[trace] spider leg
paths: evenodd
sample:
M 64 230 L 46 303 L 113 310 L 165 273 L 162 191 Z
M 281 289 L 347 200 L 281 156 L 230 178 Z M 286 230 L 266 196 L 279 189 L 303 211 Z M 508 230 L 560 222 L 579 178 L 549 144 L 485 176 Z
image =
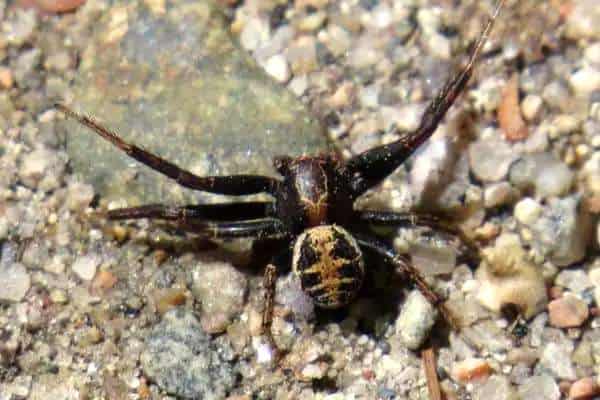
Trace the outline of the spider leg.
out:
M 411 264 L 407 257 L 397 254 L 395 250 L 388 244 L 374 238 L 354 233 L 353 234 L 361 248 L 372 252 L 382 257 L 392 263 L 397 270 L 407 276 L 416 286 L 423 295 L 443 316 L 446 321 L 451 325 L 453 329 L 457 329 L 457 325 L 454 318 L 449 310 L 445 306 L 441 298 L 432 290 L 418 270 Z
M 164 206 L 160 204 L 110 210 L 103 215 L 107 218 L 113 220 L 136 219 L 146 218 L 163 220 L 173 222 L 175 226 L 185 231 L 193 233 L 203 237 L 215 239 L 252 238 L 260 239 L 284 237 L 288 234 L 282 221 L 263 215 L 258 215 L 262 204 L 258 202 L 246 210 L 246 214 L 236 206 L 244 203 L 235 203 L 231 205 L 216 205 L 211 215 L 211 205 L 175 207 Z M 222 211 L 227 211 L 229 207 L 238 213 L 237 217 L 250 217 L 239 221 L 231 220 L 231 214 L 228 220 L 223 220 L 228 217 Z M 215 211 L 221 211 L 218 216 Z
M 254 175 L 209 176 L 203 177 L 197 176 L 160 157 L 122 139 L 118 135 L 86 116 L 78 114 L 63 104 L 56 104 L 55 107 L 67 116 L 76 120 L 81 124 L 92 130 L 134 159 L 162 174 L 174 180 L 179 184 L 190 189 L 228 195 L 245 195 L 265 192 L 273 194 L 278 184 L 277 180 L 266 176 Z
M 104 213 L 105 217 L 111 220 L 140 219 L 142 218 L 166 220 L 179 222 L 191 219 L 217 221 L 229 221 L 250 220 L 269 217 L 273 214 L 273 203 L 269 202 L 241 202 L 234 203 L 191 205 L 176 207 L 159 204 L 144 205 L 136 207 L 122 208 L 110 210 Z
M 273 313 L 274 305 L 274 301 L 276 290 L 277 267 L 272 263 L 267 265 L 263 278 L 264 300 L 264 306 L 262 316 L 262 322 L 261 327 L 262 333 L 271 349 L 275 354 L 274 360 L 278 361 L 280 357 L 280 352 L 274 340 L 272 330 Z
M 177 224 L 182 229 L 207 238 L 220 239 L 250 238 L 261 239 L 283 237 L 288 234 L 282 222 L 276 219 L 262 219 L 246 221 L 219 222 L 201 221 L 194 221 L 189 219 L 183 224 Z
M 494 12 L 488 21 L 482 33 L 471 52 L 466 66 L 455 75 L 450 78 L 429 104 L 425 110 L 419 126 L 415 131 L 403 135 L 397 141 L 368 150 L 350 159 L 346 165 L 346 171 L 351 178 L 351 190 L 355 198 L 379 183 L 397 168 L 423 143 L 433 134 L 444 117 L 457 98 L 464 90 L 471 76 L 475 65 L 489 36 L 495 21 L 505 0 L 497 0 Z
M 478 247 L 475 242 L 465 235 L 463 231 L 459 229 L 451 223 L 445 221 L 435 215 L 419 213 L 406 213 L 386 211 L 375 211 L 365 210 L 356 212 L 357 217 L 361 223 L 367 223 L 377 225 L 403 227 L 424 227 L 430 229 L 435 232 L 440 232 L 458 240 L 470 258 L 474 260 L 479 259 L 480 252 Z

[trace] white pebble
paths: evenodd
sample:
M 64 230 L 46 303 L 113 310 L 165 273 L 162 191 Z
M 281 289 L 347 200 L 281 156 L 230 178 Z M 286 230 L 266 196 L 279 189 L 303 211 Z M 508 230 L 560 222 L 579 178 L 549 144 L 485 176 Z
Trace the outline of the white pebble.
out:
M 24 183 L 29 186 L 36 187 L 38 183 L 48 172 L 52 165 L 57 163 L 57 158 L 55 153 L 45 148 L 40 148 L 24 156 L 22 162 L 22 167 L 19 174 Z
M 264 67 L 267 73 L 280 83 L 284 83 L 288 81 L 291 77 L 291 73 L 289 65 L 287 61 L 283 55 L 279 54 L 271 57 L 265 63 Z
M 269 27 L 267 22 L 257 18 L 253 18 L 248 21 L 244 26 L 240 35 L 240 42 L 244 48 L 251 51 L 256 50 L 259 46 L 268 41 L 270 34 Z
M 525 198 L 516 204 L 514 211 L 515 218 L 522 224 L 529 225 L 535 223 L 539 218 L 543 210 L 541 205 L 537 202 L 531 198 Z
M 585 60 L 592 64 L 596 64 L 596 67 L 600 67 L 600 41 L 594 43 L 587 47 L 584 51 L 584 56 Z
M 485 182 L 495 182 L 503 180 L 508 172 L 510 166 L 517 156 L 513 150 L 502 138 L 495 137 L 481 139 L 471 144 L 468 152 L 471 169 L 477 178 Z
M 2 262 L 0 265 L 0 282 L 2 283 L 0 286 L 0 301 L 18 302 L 23 299 L 23 298 L 29 289 L 31 284 L 31 279 L 25 267 L 19 263 L 6 263 Z
M 574 7 L 567 18 L 566 29 L 565 33 L 568 37 L 576 39 L 591 38 L 600 38 L 600 24 L 597 23 L 600 19 L 600 7 L 597 0 L 580 0 L 573 3 Z
M 77 258 L 72 266 L 73 272 L 83 280 L 92 280 L 96 273 L 96 270 L 100 263 L 100 259 L 97 255 L 93 254 L 89 254 Z
M 302 96 L 306 91 L 308 87 L 308 80 L 306 75 L 300 75 L 302 76 L 297 76 L 292 79 L 288 85 L 289 89 L 298 97 Z
M 430 54 L 439 59 L 447 60 L 451 58 L 451 45 L 449 40 L 444 36 L 436 33 L 426 36 L 426 45 L 428 49 Z
M 536 95 L 527 95 L 523 100 L 521 104 L 521 108 L 523 115 L 526 120 L 530 121 L 538 117 L 542 107 L 543 101 L 541 97 Z
M 398 334 L 402 343 L 408 348 L 414 350 L 420 347 L 420 346 L 427 337 L 436 320 L 437 311 L 425 297 L 417 290 L 413 290 L 407 297 L 395 325 L 396 334 Z
M 272 362 L 273 358 L 273 350 L 269 344 L 262 342 L 257 342 L 259 343 L 254 343 L 254 347 L 256 352 L 257 363 L 262 364 L 268 364 Z
M 574 91 L 576 95 L 588 95 L 597 90 L 600 90 L 600 71 L 594 68 L 590 67 L 583 67 L 577 71 L 572 74 L 569 79 L 569 82 Z

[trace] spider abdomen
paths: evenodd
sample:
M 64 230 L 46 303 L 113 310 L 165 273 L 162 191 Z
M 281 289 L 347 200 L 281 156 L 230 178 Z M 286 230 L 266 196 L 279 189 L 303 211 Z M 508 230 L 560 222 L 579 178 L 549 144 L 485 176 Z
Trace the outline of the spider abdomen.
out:
M 308 229 L 299 236 L 294 246 L 293 259 L 293 269 L 299 278 L 303 291 L 313 298 L 316 305 L 325 308 L 338 308 L 349 304 L 355 297 L 359 291 L 363 281 L 365 272 L 362 253 L 356 241 L 349 232 L 337 225 L 323 225 Z

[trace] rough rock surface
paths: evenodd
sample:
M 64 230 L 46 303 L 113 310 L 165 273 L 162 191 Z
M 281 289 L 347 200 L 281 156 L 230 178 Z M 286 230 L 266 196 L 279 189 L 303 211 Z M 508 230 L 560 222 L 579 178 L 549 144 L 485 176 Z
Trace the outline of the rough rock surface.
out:
M 82 55 L 80 70 L 70 99 L 78 110 L 93 117 L 125 138 L 199 175 L 219 175 L 237 173 L 273 174 L 272 157 L 279 155 L 315 154 L 326 149 L 325 139 L 316 120 L 293 95 L 271 79 L 231 38 L 220 10 L 210 3 L 181 0 L 161 12 L 142 1 L 116 3 L 97 22 L 94 36 Z M 136 205 L 145 202 L 182 202 L 202 197 L 197 192 L 193 194 L 129 158 L 74 121 L 63 123 L 67 136 L 67 149 L 74 169 L 106 199 Z
M 161 322 L 151 329 L 145 341 L 145 348 L 141 354 L 140 360 L 145 374 L 167 392 L 188 399 L 194 399 L 201 398 L 209 400 L 223 399 L 234 384 L 236 379 L 236 372 L 226 355 L 230 350 L 219 348 L 203 330 L 194 315 L 182 309 L 176 309 L 165 314 Z

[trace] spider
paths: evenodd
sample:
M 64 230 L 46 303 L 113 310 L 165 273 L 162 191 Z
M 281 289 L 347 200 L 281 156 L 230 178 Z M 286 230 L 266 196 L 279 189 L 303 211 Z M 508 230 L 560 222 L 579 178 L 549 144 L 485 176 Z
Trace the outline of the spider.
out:
M 272 201 L 262 201 L 174 206 L 155 204 L 109 210 L 105 216 L 111 220 L 139 219 L 144 218 L 168 221 L 183 230 L 211 238 L 224 239 L 245 238 L 286 240 L 291 246 L 284 246 L 282 254 L 292 255 L 292 269 L 299 279 L 303 291 L 309 295 L 317 306 L 331 309 L 346 306 L 356 297 L 365 277 L 364 251 L 373 253 L 385 259 L 410 279 L 430 302 L 437 307 L 448 320 L 453 320 L 438 296 L 428 285 L 406 256 L 398 254 L 388 242 L 371 234 L 368 225 L 401 226 L 422 226 L 461 235 L 435 218 L 422 214 L 372 210 L 358 210 L 354 208 L 355 201 L 368 190 L 379 184 L 408 158 L 433 134 L 450 107 L 465 89 L 495 21 L 505 0 L 498 0 L 492 14 L 470 53 L 467 64 L 448 80 L 426 108 L 416 131 L 403 134 L 394 142 L 365 151 L 344 162 L 337 154 L 325 154 L 293 158 L 286 156 L 276 157 L 273 163 L 281 178 L 257 175 L 197 176 L 158 156 L 122 139 L 114 132 L 61 104 L 56 104 L 57 109 L 95 132 L 131 157 L 189 189 L 224 195 L 238 196 L 266 193 L 272 197 Z M 277 270 L 281 254 L 276 254 L 265 269 L 263 285 L 265 290 L 262 320 L 263 333 L 272 347 L 276 349 L 271 330 Z

